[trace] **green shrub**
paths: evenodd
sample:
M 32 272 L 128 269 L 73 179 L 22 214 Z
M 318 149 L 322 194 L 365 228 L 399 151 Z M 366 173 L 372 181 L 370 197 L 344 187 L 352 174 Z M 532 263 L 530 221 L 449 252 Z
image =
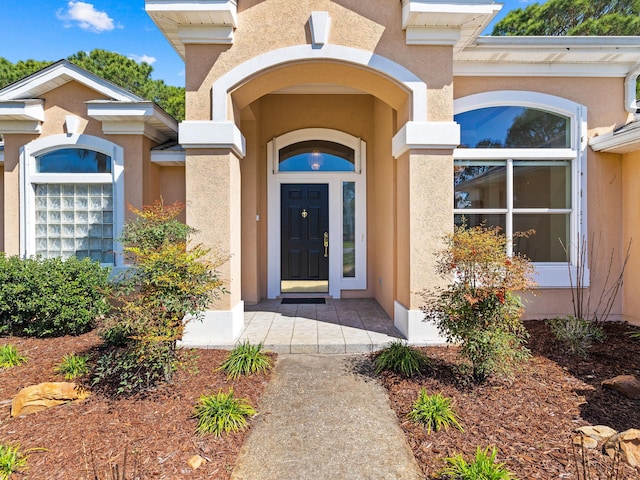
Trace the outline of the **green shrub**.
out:
M 27 361 L 27 358 L 19 353 L 16 346 L 11 344 L 5 344 L 0 347 L 0 369 L 4 368 L 8 368 L 21 365 Z
M 259 372 L 264 373 L 272 366 L 269 358 L 262 350 L 264 344 L 252 345 L 247 341 L 236 346 L 229 354 L 220 367 L 220 369 L 224 371 L 228 374 L 228 378 L 235 379 L 242 375 L 247 375 Z
M 594 341 L 603 342 L 606 336 L 603 329 L 593 322 L 588 320 L 579 319 L 571 315 L 565 317 L 552 319 L 547 322 L 554 336 L 567 347 L 567 351 L 571 354 L 586 357 L 593 344 Z
M 0 252 L 0 333 L 6 333 L 39 337 L 45 337 L 82 334 L 91 329 L 96 319 L 110 310 L 107 302 L 109 270 L 88 259 L 80 260 L 74 257 L 66 259 L 20 258 L 16 256 L 7 257 Z
M 375 368 L 375 372 L 379 373 L 386 370 L 395 372 L 407 377 L 411 377 L 418 374 L 422 374 L 430 365 L 429 357 L 421 351 L 408 345 L 404 342 L 400 340 L 395 340 L 379 352 L 374 361 Z
M 28 469 L 27 462 L 27 455 L 21 452 L 21 447 L 18 445 L 14 445 L 0 444 L 0 480 L 9 480 L 13 473 L 23 472 Z
M 130 208 L 137 217 L 125 225 L 121 241 L 126 255 L 136 267 L 127 271 L 118 278 L 113 290 L 115 307 L 105 320 L 101 333 L 106 345 L 117 348 L 104 354 L 98 361 L 93 377 L 94 384 L 105 383 L 115 388 L 116 393 L 131 393 L 151 387 L 161 381 L 170 381 L 178 365 L 177 342 L 183 335 L 185 316 L 194 321 L 223 290 L 215 268 L 222 264 L 221 258 L 200 245 L 188 245 L 188 237 L 194 230 L 176 219 L 184 206 L 176 203 L 168 207 L 159 201 L 139 209 Z
M 461 454 L 445 459 L 447 466 L 440 473 L 438 478 L 454 480 L 509 480 L 514 478 L 512 473 L 508 471 L 502 463 L 495 463 L 497 451 L 495 447 L 490 450 L 489 446 L 483 451 L 479 446 L 476 452 L 475 459 L 468 464 Z
M 423 308 L 427 319 L 433 321 L 448 341 L 460 344 L 460 354 L 467 363 L 461 369 L 469 368 L 472 378 L 479 383 L 494 374 L 511 375 L 516 364 L 530 356 L 524 345 L 528 335 L 521 321 L 522 307 L 520 297 L 513 292 L 527 291 L 533 284 L 532 280 L 533 266 L 525 257 L 516 254 L 507 256 L 507 239 L 497 229 L 482 226 L 470 227 L 464 225 L 455 228 L 454 233 L 445 237 L 446 248 L 438 254 L 437 271 L 444 279 L 456 279 L 446 289 L 425 294 L 428 302 Z
M 89 370 L 88 365 L 89 355 L 78 355 L 74 353 L 63 355 L 62 361 L 55 367 L 55 372 L 64 376 L 65 380 L 71 380 L 88 374 Z
M 418 398 L 412 405 L 412 410 L 408 413 L 408 418 L 414 422 L 422 424 L 427 428 L 427 432 L 431 433 L 432 428 L 436 432 L 443 428 L 446 430 L 452 426 L 462 431 L 463 429 L 459 421 L 459 417 L 451 406 L 451 399 L 440 394 L 428 395 L 425 388 L 421 388 Z
M 206 396 L 206 395 L 201 396 L 195 407 L 193 417 L 199 421 L 196 430 L 199 435 L 212 434 L 219 437 L 222 433 L 235 432 L 245 429 L 247 424 L 246 417 L 257 414 L 255 410 L 245 399 L 235 398 L 232 388 L 226 393 L 220 391 L 216 394 Z

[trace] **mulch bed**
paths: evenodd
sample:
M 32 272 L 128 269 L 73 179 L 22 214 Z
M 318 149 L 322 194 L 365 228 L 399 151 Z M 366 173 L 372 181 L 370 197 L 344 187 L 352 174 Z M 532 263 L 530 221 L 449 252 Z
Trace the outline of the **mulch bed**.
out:
M 220 437 L 209 436 L 201 437 L 195 434 L 196 421 L 190 417 L 199 396 L 233 388 L 236 397 L 246 398 L 256 406 L 270 375 L 258 375 L 227 381 L 225 373 L 215 371 L 229 352 L 213 350 L 200 350 L 193 354 L 193 368 L 178 371 L 172 384 L 160 387 L 145 395 L 115 399 L 96 393 L 84 402 L 65 405 L 22 417 L 10 418 L 10 399 L 23 387 L 47 381 L 65 381 L 52 370 L 64 354 L 94 351 L 101 341 L 93 332 L 80 336 L 49 339 L 0 338 L 0 344 L 12 343 L 29 359 L 25 365 L 0 371 L 0 443 L 18 443 L 25 449 L 35 449 L 29 455 L 27 476 L 34 479 L 112 479 L 110 465 L 118 465 L 121 476 L 125 451 L 127 451 L 126 478 L 183 479 L 228 479 L 247 431 Z M 209 460 L 195 472 L 186 463 L 192 455 L 199 455 Z
M 469 460 L 475 453 L 477 447 L 497 446 L 498 450 L 497 460 L 505 464 L 518 479 L 578 479 L 571 442 L 573 429 L 583 425 L 607 425 L 619 431 L 640 427 L 640 400 L 631 400 L 600 385 L 603 380 L 624 374 L 640 375 L 640 341 L 631 340 L 627 334 L 632 327 L 618 322 L 606 324 L 607 341 L 594 346 L 589 357 L 584 359 L 568 355 L 554 338 L 543 321 L 530 321 L 525 324 L 530 333 L 529 347 L 533 356 L 511 382 L 492 380 L 482 385 L 464 385 L 455 374 L 456 347 L 429 347 L 424 350 L 433 359 L 433 370 L 425 376 L 412 381 L 386 372 L 380 377 L 390 396 L 392 407 L 396 412 L 412 449 L 425 475 L 432 476 L 445 465 L 442 459 L 461 453 Z M 452 399 L 464 427 L 464 433 L 454 429 L 427 434 L 425 429 L 408 421 L 406 417 L 422 386 L 430 393 L 441 392 Z M 589 451 L 592 480 L 604 479 L 612 461 L 597 450 Z M 640 470 L 625 466 L 619 479 L 640 479 Z

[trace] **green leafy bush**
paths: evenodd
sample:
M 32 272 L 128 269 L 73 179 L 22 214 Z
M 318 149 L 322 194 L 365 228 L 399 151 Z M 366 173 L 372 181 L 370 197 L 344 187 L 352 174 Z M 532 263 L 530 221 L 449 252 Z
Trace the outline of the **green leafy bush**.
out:
M 421 388 L 418 398 L 412 405 L 412 410 L 408 413 L 408 418 L 414 422 L 422 424 L 427 428 L 427 432 L 431 433 L 432 428 L 436 432 L 443 428 L 446 430 L 452 426 L 462 431 L 464 429 L 459 422 L 459 417 L 452 407 L 450 398 L 445 397 L 441 394 L 428 395 L 425 388 Z
M 586 357 L 589 351 L 592 347 L 594 341 L 603 342 L 606 337 L 603 329 L 594 322 L 569 315 L 567 317 L 551 319 L 547 321 L 554 336 L 567 347 L 567 351 L 571 354 Z
M 0 347 L 0 369 L 5 368 L 9 368 L 20 365 L 26 362 L 27 358 L 19 353 L 16 346 L 11 344 L 5 344 Z
M 89 373 L 88 363 L 89 355 L 78 355 L 74 353 L 71 353 L 64 355 L 60 363 L 55 368 L 55 372 L 64 376 L 65 380 L 72 380 L 85 375 Z
M 9 480 L 13 473 L 22 472 L 28 469 L 27 460 L 27 455 L 21 452 L 21 449 L 19 445 L 14 445 L 0 444 L 0 480 Z
M 259 372 L 264 373 L 272 366 L 269 358 L 262 350 L 264 344 L 252 345 L 247 341 L 236 346 L 229 354 L 220 367 L 220 369 L 224 371 L 228 374 L 228 378 L 235 379 L 242 375 L 247 375 Z
M 508 471 L 502 463 L 496 463 L 496 458 L 497 450 L 494 446 L 490 451 L 489 447 L 483 450 L 479 446 L 476 452 L 475 459 L 468 463 L 461 454 L 445 459 L 447 466 L 439 474 L 439 479 L 460 480 L 509 480 L 514 478 L 512 473 Z
M 386 370 L 395 372 L 407 377 L 411 377 L 415 375 L 422 374 L 430 365 L 430 361 L 427 355 L 421 351 L 408 345 L 404 342 L 400 340 L 395 340 L 379 352 L 374 361 L 375 372 L 379 373 Z
M 136 266 L 119 277 L 113 288 L 115 308 L 105 320 L 101 335 L 109 349 L 98 360 L 92 383 L 114 386 L 116 393 L 131 393 L 151 387 L 161 381 L 170 381 L 179 361 L 176 345 L 184 332 L 185 316 L 196 322 L 201 312 L 224 291 L 215 269 L 223 263 L 223 259 L 202 246 L 188 244 L 188 237 L 194 230 L 176 219 L 184 207 L 178 203 L 168 206 L 159 201 L 140 209 L 131 209 L 137 217 L 125 225 L 121 241 L 128 259 Z
M 0 333 L 44 337 L 82 334 L 93 328 L 96 319 L 109 311 L 107 300 L 109 270 L 90 260 L 71 257 L 67 259 L 20 258 L 16 256 L 7 257 L 0 252 Z
M 426 294 L 427 303 L 423 308 L 427 319 L 433 321 L 449 342 L 460 344 L 460 354 L 468 363 L 460 369 L 469 368 L 473 379 L 479 383 L 494 374 L 510 375 L 515 365 L 530 355 L 524 345 L 528 335 L 521 322 L 522 304 L 519 296 L 514 293 L 526 291 L 533 286 L 533 267 L 527 258 L 516 254 L 507 256 L 507 239 L 497 229 L 482 226 L 470 227 L 464 225 L 455 228 L 454 233 L 445 237 L 446 248 L 438 254 L 437 272 L 445 279 L 455 279 L 447 288 Z
M 219 437 L 222 433 L 235 432 L 245 429 L 247 424 L 246 417 L 257 414 L 255 410 L 246 399 L 235 398 L 232 388 L 227 393 L 220 391 L 217 394 L 201 396 L 195 407 L 193 417 L 198 420 L 196 431 L 199 435 L 212 434 Z

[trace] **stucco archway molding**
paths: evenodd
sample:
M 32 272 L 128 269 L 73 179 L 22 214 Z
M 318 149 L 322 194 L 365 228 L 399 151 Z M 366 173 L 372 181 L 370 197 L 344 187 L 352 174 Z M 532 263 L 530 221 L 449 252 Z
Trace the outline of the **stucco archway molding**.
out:
M 179 141 L 186 148 L 218 148 L 231 149 L 242 158 L 245 154 L 246 145 L 244 137 L 231 117 L 231 93 L 251 79 L 264 72 L 285 65 L 308 61 L 335 61 L 367 69 L 390 80 L 399 85 L 409 93 L 410 97 L 409 121 L 397 132 L 393 139 L 393 154 L 396 158 L 411 149 L 454 149 L 459 143 L 459 126 L 454 122 L 428 122 L 427 85 L 418 77 L 406 68 L 387 58 L 369 51 L 338 45 L 326 45 L 321 48 L 317 48 L 311 45 L 298 45 L 274 50 L 257 56 L 240 64 L 216 80 L 212 87 L 212 109 L 210 121 L 185 121 L 180 124 Z

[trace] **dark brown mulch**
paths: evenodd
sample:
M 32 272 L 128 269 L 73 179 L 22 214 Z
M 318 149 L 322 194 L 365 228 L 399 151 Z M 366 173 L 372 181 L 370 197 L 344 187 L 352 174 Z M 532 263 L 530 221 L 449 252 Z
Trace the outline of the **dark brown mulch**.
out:
M 228 479 L 247 431 L 216 438 L 212 436 L 199 437 L 195 433 L 196 421 L 190 417 L 200 395 L 233 388 L 236 396 L 246 398 L 256 406 L 270 375 L 257 375 L 228 381 L 223 373 L 215 371 L 228 352 L 213 350 L 201 350 L 194 354 L 194 365 L 197 369 L 180 370 L 171 384 L 160 387 L 144 396 L 114 399 L 96 393 L 84 402 L 65 405 L 23 417 L 11 418 L 9 401 L 22 387 L 46 381 L 64 381 L 52 371 L 65 353 L 93 351 L 100 341 L 94 333 L 79 336 L 50 339 L 0 338 L 0 344 L 13 343 L 29 360 L 25 365 L 0 371 L 0 443 L 18 443 L 25 449 L 35 449 L 29 455 L 28 479 L 94 479 L 94 464 L 101 480 L 113 478 L 107 472 L 111 465 L 123 466 L 125 450 L 128 452 L 126 479 L 133 478 L 134 467 L 139 478 L 170 479 Z M 187 464 L 188 459 L 197 454 L 209 460 L 195 472 Z
M 607 341 L 595 345 L 589 357 L 584 359 L 565 354 L 562 346 L 554 339 L 543 321 L 524 322 L 531 335 L 529 345 L 533 356 L 511 382 L 492 380 L 483 385 L 463 385 L 453 371 L 457 360 L 455 347 L 431 347 L 424 349 L 433 360 L 433 371 L 426 376 L 415 380 L 407 380 L 386 372 L 381 378 L 389 392 L 392 406 L 397 413 L 410 445 L 425 475 L 431 476 L 443 468 L 443 458 L 461 453 L 469 460 L 479 447 L 496 446 L 498 450 L 497 460 L 504 463 L 518 479 L 578 479 L 571 445 L 572 431 L 579 426 L 605 424 L 619 431 L 640 427 L 640 401 L 628 399 L 617 392 L 603 389 L 601 382 L 616 375 L 629 374 L 640 376 L 640 341 L 633 341 L 627 334 L 632 327 L 622 323 L 606 324 Z M 408 421 L 406 417 L 422 386 L 430 393 L 440 392 L 453 399 L 454 407 L 462 419 L 464 433 L 454 429 L 427 434 L 425 429 Z M 604 479 L 612 461 L 598 451 L 591 451 L 589 455 L 592 465 L 591 480 Z M 640 470 L 625 466 L 619 479 L 640 480 Z

